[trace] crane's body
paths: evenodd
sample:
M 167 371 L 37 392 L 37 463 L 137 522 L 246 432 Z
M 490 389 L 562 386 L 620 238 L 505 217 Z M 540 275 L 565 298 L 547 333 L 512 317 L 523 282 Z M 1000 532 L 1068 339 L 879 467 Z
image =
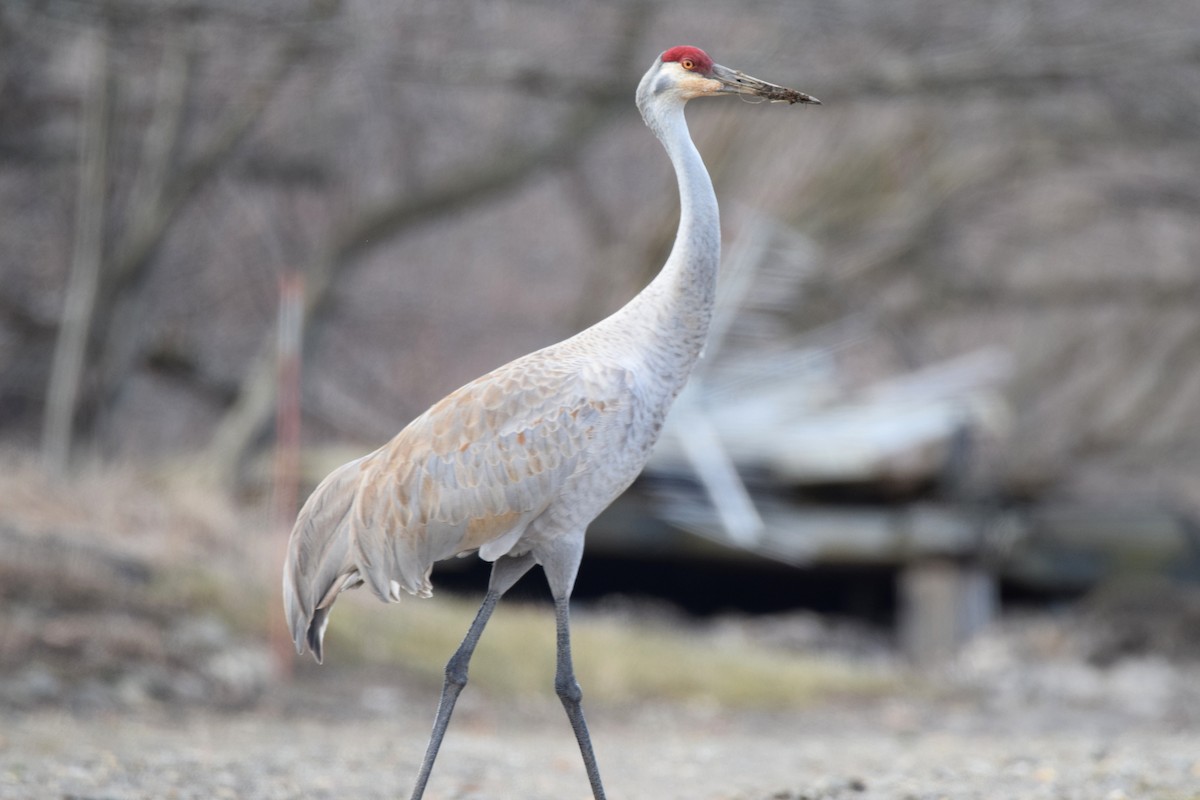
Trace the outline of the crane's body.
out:
M 675 244 L 660 274 L 622 309 L 573 337 L 517 359 L 461 387 L 420 415 L 383 447 L 334 471 L 319 485 L 302 508 L 293 531 L 284 572 L 284 607 L 299 651 L 306 642 L 320 661 L 328 614 L 339 592 L 365 584 L 383 601 L 399 601 L 402 591 L 426 598 L 431 593 L 430 570 L 436 561 L 473 551 L 495 564 L 484 606 L 450 664 L 434 731 L 413 798 L 421 797 L 478 637 L 499 597 L 535 563 L 542 566 L 555 598 L 559 637 L 557 687 L 579 742 L 595 798 L 603 797 L 570 661 L 567 603 L 577 573 L 587 525 L 631 483 L 645 465 L 671 403 L 685 383 L 701 351 L 712 313 L 720 253 L 719 214 L 711 180 L 689 135 L 682 108 L 689 98 L 732 91 L 786 102 L 818 102 L 813 98 L 724 69 L 696 48 L 681 47 L 663 52 L 638 86 L 638 104 L 649 127 L 660 137 L 675 167 L 681 198 L 681 220 Z

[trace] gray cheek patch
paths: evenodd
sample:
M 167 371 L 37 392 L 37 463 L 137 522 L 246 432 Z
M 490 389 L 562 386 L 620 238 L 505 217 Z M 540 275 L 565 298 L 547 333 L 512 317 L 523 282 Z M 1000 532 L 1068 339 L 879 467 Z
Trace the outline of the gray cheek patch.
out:
M 661 94 L 671 88 L 671 81 L 668 75 L 660 75 L 656 80 L 652 90 L 655 95 Z

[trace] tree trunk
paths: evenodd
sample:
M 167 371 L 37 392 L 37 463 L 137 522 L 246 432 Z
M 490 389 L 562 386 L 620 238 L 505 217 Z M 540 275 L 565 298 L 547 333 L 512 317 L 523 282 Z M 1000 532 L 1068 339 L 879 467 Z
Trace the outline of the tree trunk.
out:
M 91 84 L 86 95 L 80 129 L 80 176 L 77 194 L 73 255 L 49 383 L 42 441 L 43 462 L 52 472 L 61 474 L 68 469 L 73 440 L 74 421 L 84 374 L 89 332 L 95 311 L 104 246 L 104 224 L 107 192 L 108 148 L 114 87 L 110 61 L 108 31 L 100 30 L 92 34 Z

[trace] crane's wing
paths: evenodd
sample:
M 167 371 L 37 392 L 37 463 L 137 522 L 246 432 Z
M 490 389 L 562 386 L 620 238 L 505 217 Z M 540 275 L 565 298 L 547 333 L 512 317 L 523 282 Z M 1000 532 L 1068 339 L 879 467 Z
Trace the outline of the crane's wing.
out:
M 366 582 L 380 599 L 398 601 L 401 589 L 423 597 L 432 593 L 429 577 L 433 562 L 477 549 L 484 559 L 493 560 L 510 551 L 530 522 L 556 498 L 599 430 L 608 430 L 628 414 L 630 375 L 622 368 L 583 367 L 526 356 L 456 390 L 412 422 L 384 447 L 331 473 L 305 502 L 293 530 L 285 573 L 285 607 L 299 649 L 305 637 L 318 657 L 328 610 L 340 592 Z

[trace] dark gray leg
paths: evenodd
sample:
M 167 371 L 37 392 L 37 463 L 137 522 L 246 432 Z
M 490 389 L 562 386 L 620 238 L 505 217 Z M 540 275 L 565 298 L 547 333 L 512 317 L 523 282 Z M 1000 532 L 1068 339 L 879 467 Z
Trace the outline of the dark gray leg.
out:
M 605 795 L 581 704 L 582 693 L 574 674 L 571 653 L 569 627 L 569 598 L 559 596 L 555 599 L 557 634 L 557 665 L 555 683 L 556 692 L 562 702 L 578 743 L 585 768 L 595 800 L 605 800 Z
M 488 591 L 480 608 L 464 639 L 447 664 L 445 671 L 445 679 L 437 713 L 423 763 L 411 796 L 412 800 L 421 800 L 424 792 L 458 697 L 467 682 L 469 662 L 483 630 L 501 596 L 535 563 L 530 556 L 517 558 L 502 558 L 494 564 Z

